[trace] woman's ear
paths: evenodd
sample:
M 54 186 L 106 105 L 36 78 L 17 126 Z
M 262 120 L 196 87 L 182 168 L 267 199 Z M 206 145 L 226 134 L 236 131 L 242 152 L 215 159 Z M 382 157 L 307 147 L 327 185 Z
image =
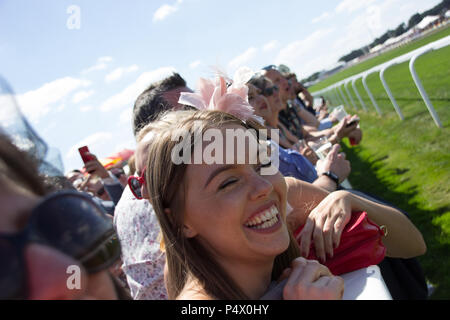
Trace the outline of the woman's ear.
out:
M 196 236 L 197 234 L 197 232 L 191 227 L 189 225 L 185 224 L 183 228 L 183 233 L 186 238 L 192 238 Z
M 192 238 L 196 236 L 197 235 L 197 231 L 188 224 L 185 223 L 183 227 L 183 233 L 186 238 Z M 165 208 L 164 211 L 165 214 L 171 214 L 171 210 L 169 208 Z

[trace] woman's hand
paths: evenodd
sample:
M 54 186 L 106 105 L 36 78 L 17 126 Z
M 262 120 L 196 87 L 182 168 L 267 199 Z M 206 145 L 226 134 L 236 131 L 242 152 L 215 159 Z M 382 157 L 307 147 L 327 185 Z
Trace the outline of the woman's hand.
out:
M 320 264 L 314 260 L 307 260 L 301 257 L 296 259 L 292 262 L 291 268 L 286 269 L 283 273 L 282 278 L 287 278 L 286 284 L 284 285 L 283 292 L 283 300 L 331 300 L 342 299 L 344 288 L 344 282 L 342 278 L 332 275 L 328 268 Z
M 335 144 L 325 158 L 317 161 L 316 166 L 316 170 L 319 177 L 323 172 L 330 171 L 338 176 L 340 182 L 344 181 L 349 175 L 351 171 L 351 167 L 350 163 L 346 158 L 345 153 L 339 153 L 340 148 L 341 148 L 339 144 Z
M 326 256 L 333 257 L 333 249 L 339 246 L 342 232 L 345 226 L 350 220 L 352 212 L 350 194 L 345 191 L 336 191 L 331 193 L 320 202 L 318 206 L 311 211 L 302 230 L 297 238 L 300 244 L 300 252 L 303 257 L 308 257 L 311 243 L 313 239 L 317 258 L 322 262 L 326 262 Z
M 110 177 L 108 172 L 100 162 L 94 154 L 88 153 L 86 154 L 90 156 L 93 158 L 93 159 L 85 163 L 85 167 L 86 171 L 90 173 L 92 175 L 96 175 L 103 179 Z
M 348 126 L 349 123 L 358 118 L 356 115 L 352 116 L 347 115 L 345 118 L 340 121 L 337 125 L 332 128 L 337 139 L 336 143 L 337 143 L 343 138 L 347 136 L 351 132 L 355 129 L 357 128 L 359 122 L 355 121 L 352 125 Z

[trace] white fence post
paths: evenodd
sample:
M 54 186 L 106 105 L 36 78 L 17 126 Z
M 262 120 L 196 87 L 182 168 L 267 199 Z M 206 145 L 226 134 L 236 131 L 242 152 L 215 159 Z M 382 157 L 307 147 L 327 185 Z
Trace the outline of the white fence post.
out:
M 337 99 L 338 97 L 339 104 L 344 105 L 344 102 L 338 91 L 338 90 L 337 86 L 334 86 L 334 90 L 336 94 Z
M 380 116 L 382 115 L 381 111 L 377 103 L 368 87 L 367 82 L 366 84 L 366 79 L 369 74 L 370 73 L 368 73 L 364 75 L 362 81 L 365 89 L 370 99 L 376 110 Z
M 409 63 L 409 68 L 413 79 L 426 105 L 436 125 L 441 128 L 443 127 L 437 114 L 424 88 L 423 87 L 421 82 L 415 70 L 414 65 L 417 58 L 425 53 L 429 52 L 429 51 L 433 50 L 432 48 L 430 49 L 425 51 L 417 54 L 413 56 Z
M 336 106 L 339 105 L 339 101 L 336 95 L 335 89 L 334 91 L 333 89 L 335 88 L 331 88 L 330 90 L 330 94 L 332 95 L 334 102 L 334 103 Z
M 393 95 L 391 91 L 384 78 L 384 73 L 387 68 L 393 65 L 394 64 L 390 64 L 384 67 L 383 67 L 379 75 L 382 83 L 393 105 L 401 120 L 404 120 L 404 117 Z
M 355 103 L 351 94 L 348 89 L 348 85 L 349 81 L 345 82 L 344 83 L 344 87 L 347 93 L 350 98 L 351 103 L 353 108 L 356 110 L 358 110 L 358 109 Z
M 366 106 L 359 93 L 355 85 L 355 83 L 357 79 L 358 78 L 354 78 L 352 81 L 352 86 L 361 104 L 363 109 L 367 112 L 367 110 Z
M 341 85 L 338 85 L 338 88 L 342 96 L 344 101 L 344 105 L 349 106 L 349 104 L 341 88 Z

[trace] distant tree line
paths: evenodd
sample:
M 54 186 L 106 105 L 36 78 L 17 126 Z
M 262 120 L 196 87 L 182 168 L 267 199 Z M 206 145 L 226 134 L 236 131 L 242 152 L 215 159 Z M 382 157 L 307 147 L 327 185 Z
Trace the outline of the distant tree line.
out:
M 394 30 L 389 30 L 381 36 L 373 41 L 368 47 L 371 48 L 383 43 L 390 38 L 399 36 L 409 30 L 416 26 L 424 17 L 431 15 L 441 15 L 450 9 L 450 0 L 443 0 L 441 3 L 430 9 L 422 13 L 417 13 L 410 17 L 408 24 L 402 23 Z M 367 46 L 356 50 L 354 50 L 346 55 L 342 56 L 338 61 L 347 62 L 352 60 L 365 54 L 367 50 Z

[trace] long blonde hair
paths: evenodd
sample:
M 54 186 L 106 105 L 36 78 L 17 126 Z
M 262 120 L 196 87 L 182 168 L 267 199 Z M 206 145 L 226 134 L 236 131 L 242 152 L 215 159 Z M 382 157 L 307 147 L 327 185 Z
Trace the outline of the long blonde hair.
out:
M 235 124 L 256 130 L 262 127 L 256 123 L 248 124 L 229 114 L 218 111 L 172 111 L 164 115 L 157 121 L 151 124 L 152 131 L 155 137 L 149 146 L 146 175 L 146 185 L 150 199 L 160 224 L 163 240 L 165 244 L 166 258 L 168 270 L 167 289 L 170 297 L 175 298 L 180 294 L 190 276 L 197 280 L 208 294 L 217 299 L 249 299 L 227 273 L 211 256 L 209 252 L 199 242 L 196 238 L 188 238 L 184 236 L 183 231 L 184 220 L 185 186 L 184 180 L 187 164 L 175 164 L 171 158 L 172 151 L 179 141 L 172 141 L 172 132 L 182 129 L 193 135 L 203 132 L 210 128 L 217 128 L 230 124 Z M 277 279 L 281 273 L 299 253 L 297 243 L 290 233 L 291 240 L 289 248 L 275 259 L 272 278 Z M 196 129 L 194 125 L 197 120 L 202 122 L 202 132 L 194 132 Z M 170 215 L 165 212 L 166 208 L 170 209 Z M 191 145 L 192 152 L 194 142 L 192 138 Z

